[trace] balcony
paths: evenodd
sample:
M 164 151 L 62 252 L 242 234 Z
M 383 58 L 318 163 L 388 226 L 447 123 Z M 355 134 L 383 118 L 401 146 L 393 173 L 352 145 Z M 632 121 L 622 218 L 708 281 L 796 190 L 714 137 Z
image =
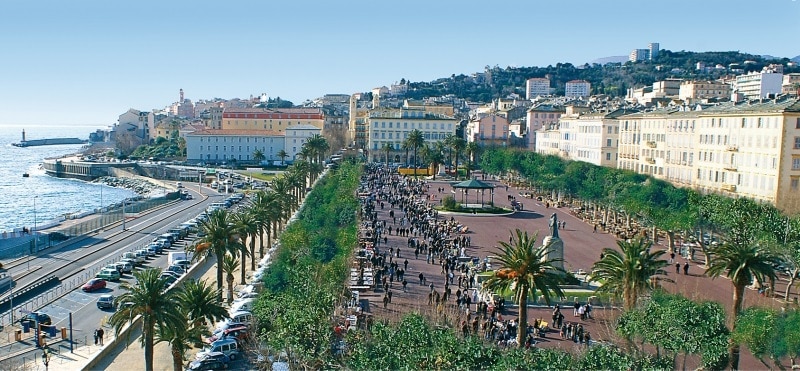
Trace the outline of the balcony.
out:
M 649 157 L 645 157 L 644 161 L 651 164 L 655 164 L 655 162 L 656 162 L 654 158 Z
M 736 192 L 736 185 L 732 184 L 723 184 L 721 188 L 722 190 L 732 192 Z
M 736 165 L 726 165 L 724 168 L 725 170 L 734 172 L 738 171 Z
M 726 151 L 733 152 L 737 152 L 738 150 L 738 146 L 735 145 L 731 145 L 726 147 Z
M 654 141 L 648 141 L 647 140 L 646 145 L 651 148 L 655 148 L 657 147 L 657 143 Z

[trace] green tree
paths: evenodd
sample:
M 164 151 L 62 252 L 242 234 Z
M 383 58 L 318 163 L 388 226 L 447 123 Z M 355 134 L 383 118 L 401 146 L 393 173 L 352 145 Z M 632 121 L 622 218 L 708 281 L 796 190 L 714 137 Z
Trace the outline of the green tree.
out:
M 654 280 L 667 273 L 662 269 L 667 266 L 668 262 L 660 258 L 665 252 L 664 250 L 650 251 L 651 242 L 641 239 L 637 239 L 630 242 L 624 241 L 616 241 L 620 251 L 604 247 L 602 253 L 604 257 L 595 263 L 592 270 L 592 277 L 602 282 L 598 291 L 608 293 L 623 299 L 625 310 L 630 310 L 636 307 L 637 301 L 640 296 L 652 290 L 655 286 Z
M 109 323 L 114 326 L 117 336 L 126 324 L 132 324 L 136 317 L 142 316 L 142 332 L 141 343 L 144 351 L 145 363 L 143 368 L 147 371 L 152 371 L 154 364 L 153 352 L 156 327 L 169 327 L 178 329 L 185 325 L 185 320 L 178 309 L 177 301 L 173 293 L 166 290 L 168 286 L 165 280 L 160 277 L 161 269 L 148 269 L 133 273 L 136 284 L 125 282 L 119 286 L 124 292 L 114 300 L 118 308 L 109 319 Z
M 256 149 L 253 153 L 253 159 L 257 164 L 261 164 L 266 158 L 264 154 L 260 149 Z
M 421 154 L 425 161 L 429 162 L 433 168 L 433 180 L 436 180 L 436 174 L 438 171 L 438 165 L 443 162 L 444 158 L 441 149 L 438 145 L 429 143 L 422 148 Z
M 385 155 L 386 165 L 388 169 L 389 163 L 389 158 L 390 152 L 394 149 L 391 143 L 387 142 L 380 148 L 384 151 Z
M 732 338 L 735 343 L 747 345 L 754 357 L 764 364 L 767 368 L 772 368 L 764 359 L 765 356 L 770 356 L 774 364 L 781 369 L 785 369 L 780 363 L 780 357 L 776 357 L 775 347 L 778 340 L 775 336 L 778 334 L 777 328 L 778 316 L 772 309 L 753 307 L 745 310 L 737 317 L 736 330 L 732 333 Z
M 751 239 L 750 232 L 739 229 L 733 234 L 730 240 L 713 249 L 713 256 L 705 275 L 715 278 L 723 275 L 730 279 L 733 287 L 733 303 L 730 311 L 729 326 L 732 332 L 736 332 L 736 320 L 742 309 L 745 287 L 755 281 L 762 284 L 776 280 L 776 276 L 774 266 L 780 264 L 780 259 L 771 252 L 759 247 L 755 241 Z M 730 367 L 738 370 L 739 350 L 739 345 L 732 340 L 729 346 Z M 741 212 L 745 209 L 740 208 L 732 210 L 733 214 Z M 748 215 L 741 215 L 745 224 L 748 219 Z
M 216 257 L 217 282 L 218 296 L 217 301 L 222 303 L 223 269 L 224 257 L 227 253 L 236 254 L 242 247 L 230 214 L 224 209 L 219 209 L 213 211 L 207 220 L 201 222 L 201 227 L 205 234 L 195 247 L 195 259 L 205 255 L 212 255 Z
M 281 165 L 284 166 L 285 166 L 285 159 L 289 156 L 287 152 L 284 150 L 282 149 L 278 151 L 276 155 L 281 159 Z
M 460 158 L 460 154 L 465 150 L 467 145 L 466 141 L 462 138 L 454 137 L 451 145 L 454 152 L 455 162 L 453 166 L 455 171 L 455 177 L 457 181 L 459 178 L 459 174 L 458 165 Z
M 218 290 L 215 289 L 205 281 L 192 280 L 185 281 L 176 294 L 177 300 L 182 311 L 190 325 L 190 329 L 197 329 L 202 334 L 207 333 L 207 329 L 205 325 L 208 322 L 213 323 L 221 321 L 228 316 L 227 310 L 217 301 Z M 195 342 L 200 343 L 200 336 L 192 338 Z
M 524 346 L 527 329 L 527 303 L 529 295 L 535 297 L 538 289 L 549 306 L 552 293 L 560 297 L 565 296 L 559 285 L 563 282 L 565 275 L 563 270 L 553 265 L 561 259 L 549 259 L 552 246 L 535 247 L 537 235 L 529 236 L 527 232 L 516 229 L 514 234 L 513 245 L 499 240 L 501 249 L 497 257 L 500 267 L 483 285 L 485 289 L 497 292 L 513 292 L 515 299 L 519 306 L 517 342 L 520 348 Z
M 414 176 L 417 177 L 417 168 L 419 164 L 419 160 L 417 154 L 418 149 L 423 147 L 425 143 L 425 138 L 422 132 L 418 129 L 414 129 L 409 134 L 406 140 L 408 141 L 410 147 L 413 148 L 414 158 L 415 159 L 414 164 Z
M 236 235 L 239 236 L 241 249 L 237 254 L 241 257 L 240 284 L 245 284 L 245 277 L 247 257 L 251 256 L 254 261 L 255 257 L 251 253 L 254 249 L 255 241 L 259 230 L 258 227 L 259 226 L 256 214 L 252 212 L 251 208 L 243 209 L 232 214 L 231 217 Z M 249 238 L 250 251 L 247 248 L 247 244 Z
M 477 159 L 477 155 L 479 148 L 477 142 L 468 142 L 465 148 L 467 158 L 466 167 L 467 178 L 469 178 L 471 170 L 474 169 L 474 165 Z
M 226 277 L 226 281 L 228 285 L 227 298 L 228 304 L 231 304 L 233 301 L 234 274 L 239 265 L 239 259 L 229 253 L 224 256 L 222 265 L 222 269 L 224 272 Z

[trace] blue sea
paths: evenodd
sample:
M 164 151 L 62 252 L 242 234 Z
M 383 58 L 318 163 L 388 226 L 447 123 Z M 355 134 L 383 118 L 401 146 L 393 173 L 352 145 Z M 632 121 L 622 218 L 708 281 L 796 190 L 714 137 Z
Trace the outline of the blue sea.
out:
M 46 175 L 40 164 L 44 158 L 57 157 L 78 152 L 84 145 L 60 145 L 18 148 L 10 144 L 20 141 L 24 128 L 27 140 L 60 137 L 75 137 L 87 140 L 90 133 L 102 128 L 95 126 L 0 125 L 0 232 L 9 231 L 27 226 L 41 225 L 62 215 L 98 209 L 103 205 L 111 205 L 136 194 L 130 191 L 78 180 L 57 178 Z M 28 173 L 30 177 L 24 178 L 23 173 Z

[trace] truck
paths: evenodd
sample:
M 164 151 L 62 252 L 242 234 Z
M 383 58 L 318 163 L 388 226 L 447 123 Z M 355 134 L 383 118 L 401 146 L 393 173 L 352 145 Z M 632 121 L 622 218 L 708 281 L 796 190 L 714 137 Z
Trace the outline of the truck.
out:
M 192 257 L 193 254 L 189 252 L 185 252 L 181 251 L 182 252 L 169 252 L 168 257 L 168 261 L 169 265 L 173 265 L 175 261 L 182 260 L 187 260 L 191 261 Z

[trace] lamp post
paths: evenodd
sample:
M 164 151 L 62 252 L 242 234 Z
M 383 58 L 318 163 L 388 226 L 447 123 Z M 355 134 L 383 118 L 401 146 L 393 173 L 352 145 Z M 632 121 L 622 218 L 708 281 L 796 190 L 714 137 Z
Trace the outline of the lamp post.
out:
M 33 251 L 30 251 L 29 254 L 27 261 L 27 270 L 30 270 L 30 263 L 31 257 L 37 250 L 37 238 L 36 234 L 37 226 L 36 201 L 37 197 L 39 196 L 35 195 L 34 194 L 33 203 L 34 228 L 31 232 L 33 236 Z

